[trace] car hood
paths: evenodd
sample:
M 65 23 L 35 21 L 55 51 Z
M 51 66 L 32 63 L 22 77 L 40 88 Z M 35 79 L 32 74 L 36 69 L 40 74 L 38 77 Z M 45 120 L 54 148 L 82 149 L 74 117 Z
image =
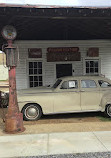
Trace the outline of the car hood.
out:
M 43 87 L 37 87 L 26 89 L 18 90 L 17 93 L 18 95 L 27 94 L 36 94 L 39 93 L 37 94 L 42 93 L 46 93 L 51 92 L 55 89 L 49 87 L 45 87 L 41 86 Z

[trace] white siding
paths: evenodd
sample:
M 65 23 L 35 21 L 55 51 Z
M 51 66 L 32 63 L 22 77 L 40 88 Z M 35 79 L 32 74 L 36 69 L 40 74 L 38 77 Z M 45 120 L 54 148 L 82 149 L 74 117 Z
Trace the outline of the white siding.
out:
M 42 59 L 40 59 L 43 63 L 43 84 L 46 85 L 52 85 L 55 81 L 56 77 L 55 68 L 56 63 L 54 62 L 47 62 L 46 55 L 48 46 L 49 47 L 79 47 L 81 54 L 81 61 L 67 62 L 59 62 L 62 63 L 72 63 L 73 68 L 74 70 L 73 75 L 83 75 L 84 73 L 84 59 L 88 57 L 86 56 L 88 48 L 93 47 L 98 47 L 99 49 L 99 55 L 101 71 L 100 73 L 111 79 L 111 44 L 110 40 L 84 40 L 72 41 L 68 40 L 70 41 L 16 41 L 15 43 L 18 45 L 20 54 L 20 62 L 17 67 L 16 71 L 17 81 L 17 88 L 19 89 L 28 88 L 28 67 L 27 65 L 30 60 L 29 58 L 28 60 L 28 48 L 42 48 Z M 34 60 L 36 60 L 35 58 Z
M 16 69 L 16 80 L 17 88 L 19 89 L 23 89 L 27 88 L 27 66 L 26 62 L 27 54 L 27 49 L 23 48 L 20 44 L 19 49 L 19 60 L 18 65 Z

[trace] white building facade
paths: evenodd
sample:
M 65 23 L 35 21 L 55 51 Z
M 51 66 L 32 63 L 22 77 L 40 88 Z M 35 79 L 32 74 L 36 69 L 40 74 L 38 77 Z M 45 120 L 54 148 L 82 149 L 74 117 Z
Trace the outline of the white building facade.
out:
M 49 41 L 27 40 L 18 40 L 20 41 L 15 41 L 15 44 L 18 45 L 19 49 L 19 62 L 16 71 L 17 89 L 26 89 L 30 87 L 44 86 L 53 85 L 53 84 L 58 77 L 72 75 L 70 76 L 85 75 L 103 75 L 108 78 L 111 79 L 111 41 L 109 40 L 54 40 Z M 51 48 L 54 53 L 57 54 L 58 52 L 61 57 L 61 53 L 66 55 L 63 55 L 61 59 L 56 59 L 55 61 L 53 60 L 48 61 L 48 50 Z M 79 59 L 73 59 L 69 59 L 70 53 L 76 53 L 77 57 L 79 55 Z M 70 52 L 72 51 L 67 52 L 67 50 L 79 48 L 77 52 Z M 57 51 L 57 47 L 59 51 L 59 49 L 62 48 L 62 52 Z M 94 53 L 92 53 L 88 50 L 93 50 Z M 63 58 L 64 58 L 64 60 L 60 60 Z M 95 52 L 96 49 L 96 54 Z

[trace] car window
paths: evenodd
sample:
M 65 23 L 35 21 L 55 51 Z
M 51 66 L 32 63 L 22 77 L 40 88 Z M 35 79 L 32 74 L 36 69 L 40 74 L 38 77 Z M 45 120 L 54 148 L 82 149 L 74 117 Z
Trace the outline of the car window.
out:
M 96 88 L 97 87 L 95 81 L 93 80 L 82 80 L 81 83 L 81 87 L 84 88 Z
M 100 80 L 98 80 L 98 84 L 99 82 L 100 87 L 104 88 L 109 87 L 110 84 L 106 81 Z
M 61 82 L 63 80 L 59 79 L 58 79 L 52 87 L 53 88 L 57 88 L 57 87 Z
M 79 87 L 78 86 L 77 80 L 72 80 L 68 81 L 64 81 L 61 86 L 61 89 L 71 89 Z

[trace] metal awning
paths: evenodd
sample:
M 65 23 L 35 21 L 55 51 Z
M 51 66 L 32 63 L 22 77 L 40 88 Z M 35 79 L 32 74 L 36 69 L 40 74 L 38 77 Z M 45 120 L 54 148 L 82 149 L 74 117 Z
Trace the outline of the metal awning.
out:
M 0 20 L 1 18 L 0 27 L 0 32 L 4 26 L 7 25 L 12 25 L 16 28 L 18 33 L 17 40 L 80 40 L 101 39 L 111 39 L 111 9 L 109 8 L 56 8 L 36 8 L 30 7 L 12 6 L 8 6 L 0 5 Z M 0 38 L 0 43 L 3 43 L 3 39 L 1 35 Z

